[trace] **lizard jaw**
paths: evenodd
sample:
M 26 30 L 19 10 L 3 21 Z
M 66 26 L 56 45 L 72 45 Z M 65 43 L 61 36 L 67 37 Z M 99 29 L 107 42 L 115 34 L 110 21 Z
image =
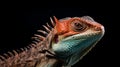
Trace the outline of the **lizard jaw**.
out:
M 79 47 L 81 50 L 84 45 L 85 47 L 90 45 L 90 44 L 94 42 L 98 42 L 100 40 L 104 33 L 100 31 L 94 31 L 94 32 L 91 30 L 87 30 L 86 32 L 79 34 L 73 35 L 66 37 L 65 37 L 61 35 L 57 35 L 53 38 L 52 43 L 52 50 L 55 51 L 55 52 L 60 54 L 61 55 L 65 55 L 64 51 L 65 52 L 66 52 L 66 55 L 69 55 L 67 53 L 69 53 L 69 49 L 71 51 L 72 50 L 74 50 L 70 48 L 74 47 L 78 48 L 75 46 L 79 46 Z
M 55 35 L 52 41 L 53 44 L 57 44 L 59 42 L 64 40 L 68 40 L 72 38 L 73 39 L 74 39 L 74 35 L 72 36 L 73 35 L 65 37 L 61 35 Z M 101 34 L 99 33 L 101 32 L 97 32 L 95 33 L 90 33 L 92 34 L 85 33 L 87 34 L 83 34 L 79 35 L 82 37 L 80 38 L 76 37 L 79 39 L 84 39 L 84 37 L 88 37 L 92 35 Z M 105 33 L 101 33 L 103 35 Z M 75 34 L 75 36 L 76 36 L 76 35 Z M 102 36 L 101 35 L 101 37 L 102 37 Z

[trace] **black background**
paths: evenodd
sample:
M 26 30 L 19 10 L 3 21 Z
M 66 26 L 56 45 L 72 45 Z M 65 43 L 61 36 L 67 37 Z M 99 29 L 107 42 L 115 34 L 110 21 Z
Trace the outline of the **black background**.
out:
M 105 34 L 103 38 L 87 55 L 81 60 L 76 64 L 72 67 L 86 67 L 88 66 L 93 67 L 104 66 L 115 65 L 112 67 L 115 67 L 117 61 L 115 61 L 119 58 L 116 58 L 118 52 L 117 48 L 116 48 L 118 44 L 116 42 L 117 39 L 115 39 L 119 37 L 117 36 L 118 32 L 118 22 L 116 22 L 117 18 L 117 10 L 113 7 L 104 5 L 104 6 L 85 7 L 77 6 L 60 8 L 60 7 L 49 8 L 37 7 L 26 7 L 22 6 L 18 7 L 14 5 L 15 6 L 9 6 L 8 4 L 8 6 L 4 8 L 4 6 L 1 10 L 0 17 L 1 15 L 0 26 L 1 31 L 0 34 L 1 34 L 0 37 L 1 38 L 0 45 L 0 54 L 4 54 L 2 53 L 9 51 L 7 50 L 11 50 L 26 46 L 28 45 L 31 40 L 30 38 L 32 37 L 35 32 L 36 34 L 36 30 L 41 29 L 43 29 L 42 25 L 46 23 L 46 22 L 50 22 L 49 18 L 53 16 L 55 16 L 59 19 L 61 19 L 67 17 L 79 17 L 87 15 L 90 16 L 96 21 L 104 25 L 105 27 Z

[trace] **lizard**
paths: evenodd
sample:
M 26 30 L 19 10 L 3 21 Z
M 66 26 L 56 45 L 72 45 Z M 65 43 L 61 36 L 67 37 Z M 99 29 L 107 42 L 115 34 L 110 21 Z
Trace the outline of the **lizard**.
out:
M 42 26 L 47 30 L 38 30 L 37 29 L 38 33 L 42 33 L 44 35 L 36 34 L 32 37 L 33 41 L 31 44 L 25 47 L 19 49 L 20 51 L 20 52 L 16 50 L 11 51 L 3 54 L 4 55 L 0 55 L 0 67 L 70 67 L 74 65 L 75 64 L 87 54 L 102 38 L 104 36 L 105 30 L 103 25 L 97 22 L 92 18 L 90 16 L 74 17 L 68 17 L 61 19 L 58 20 L 55 16 L 52 17 L 55 19 L 50 18 L 51 25 L 47 23 L 44 25 Z

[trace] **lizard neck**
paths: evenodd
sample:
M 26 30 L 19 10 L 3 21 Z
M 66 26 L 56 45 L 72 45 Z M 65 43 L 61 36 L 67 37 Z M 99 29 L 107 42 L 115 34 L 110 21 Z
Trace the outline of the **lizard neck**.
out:
M 1 56 L 3 60 L 0 59 L 0 66 L 5 67 L 62 67 L 62 65 L 60 61 L 53 56 L 52 55 L 53 55 L 53 51 L 52 53 L 50 45 L 51 46 L 50 44 L 53 36 L 53 35 L 52 31 L 51 33 L 49 33 L 47 37 L 46 36 L 45 40 L 40 43 L 38 43 L 35 45 L 36 44 L 31 44 L 30 47 L 22 49 L 22 52 L 18 53 L 15 51 L 13 51 L 14 54 L 11 53 L 11 56 L 6 59 L 3 59 L 5 58 Z M 49 57 L 47 56 L 51 56 L 53 57 Z
M 20 53 L 8 58 L 8 59 L 3 60 L 5 61 L 1 60 L 0 61 L 0 66 L 5 67 L 56 67 L 59 63 L 59 61 L 57 59 L 53 57 L 54 58 L 50 57 L 48 57 L 47 58 L 46 53 L 42 53 L 38 51 L 35 47 L 33 47 L 28 50 L 26 50 Z
M 42 59 L 40 64 L 39 62 L 36 66 L 37 67 L 57 67 L 58 63 L 58 60 L 54 59 L 50 59 L 46 58 L 47 59 Z

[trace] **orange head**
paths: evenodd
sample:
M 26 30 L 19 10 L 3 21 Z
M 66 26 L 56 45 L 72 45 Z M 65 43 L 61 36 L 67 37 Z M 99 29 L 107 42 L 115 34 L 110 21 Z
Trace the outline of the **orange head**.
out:
M 63 40 L 63 38 L 77 34 L 83 33 L 88 30 L 90 29 L 91 30 L 94 32 L 95 31 L 101 31 L 99 32 L 104 33 L 104 30 L 102 25 L 94 21 L 91 17 L 87 16 L 81 17 L 80 19 L 80 17 L 66 18 L 59 20 L 54 16 L 54 18 L 56 25 L 54 31 L 55 35 L 58 36 L 59 36 L 60 40 L 62 38 Z
M 54 15 L 54 19 L 56 24 L 53 31 L 55 36 L 54 37 L 52 41 L 52 50 L 55 52 L 56 56 L 63 60 L 66 64 L 64 65 L 68 66 L 66 65 L 70 66 L 74 64 L 81 58 L 101 39 L 104 34 L 104 27 L 99 23 L 95 22 L 92 18 L 88 16 L 80 17 L 66 18 L 58 20 Z

